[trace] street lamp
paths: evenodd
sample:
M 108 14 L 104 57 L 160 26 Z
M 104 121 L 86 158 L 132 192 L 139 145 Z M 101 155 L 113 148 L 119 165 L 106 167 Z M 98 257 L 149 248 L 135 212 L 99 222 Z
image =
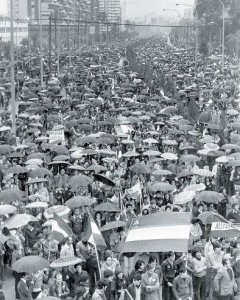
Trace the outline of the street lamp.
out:
M 195 70 L 197 73 L 197 69 L 198 55 L 198 18 L 199 20 L 197 10 L 196 13 L 196 18 L 195 25 L 196 29 L 195 34 Z M 195 7 L 193 5 L 181 3 L 180 5 L 180 3 L 176 3 L 176 6 L 182 6 L 191 7 L 194 11 Z
M 178 16 L 181 23 L 182 18 L 181 14 L 178 10 L 172 9 L 163 9 L 163 11 L 170 11 L 175 12 L 179 15 Z M 179 47 L 179 30 L 178 32 L 177 38 L 178 42 L 177 43 Z
M 221 1 L 223 0 L 217 0 L 221 3 L 222 7 L 222 72 L 224 71 L 224 67 L 225 61 L 224 63 L 225 47 L 225 6 L 223 2 Z

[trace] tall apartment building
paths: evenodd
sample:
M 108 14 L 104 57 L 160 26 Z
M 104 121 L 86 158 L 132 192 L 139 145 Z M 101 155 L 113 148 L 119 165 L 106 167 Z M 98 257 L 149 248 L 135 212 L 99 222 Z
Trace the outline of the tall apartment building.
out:
M 14 15 L 14 19 L 21 20 L 26 20 L 28 16 L 27 9 L 27 0 L 15 0 L 13 1 Z M 7 17 L 10 17 L 10 0 L 8 0 L 7 3 Z
M 99 8 L 100 14 L 105 14 L 106 18 L 108 22 L 120 22 L 121 18 L 121 9 L 120 0 L 99 0 Z

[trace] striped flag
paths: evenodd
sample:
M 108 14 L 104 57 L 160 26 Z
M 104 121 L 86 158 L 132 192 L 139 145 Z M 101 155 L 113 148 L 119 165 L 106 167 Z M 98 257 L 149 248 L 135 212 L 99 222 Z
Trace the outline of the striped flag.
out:
M 239 237 L 240 235 L 240 224 L 238 224 L 232 223 L 228 221 L 223 217 L 219 215 L 215 215 L 212 223 L 211 228 L 210 237 L 230 238 Z
M 60 241 L 61 241 L 65 238 L 73 235 L 73 233 L 69 226 L 65 223 L 63 219 L 59 217 L 56 213 L 53 214 L 52 231 L 52 235 L 53 239 Z
M 87 241 L 98 248 L 102 249 L 106 248 L 106 245 L 104 240 L 99 229 L 90 213 L 89 212 L 88 220 L 88 224 L 87 229 L 83 238 L 83 239 Z
M 133 224 L 127 236 L 124 247 L 123 252 L 162 252 L 171 251 L 182 252 L 186 252 L 188 249 L 190 230 L 190 213 L 182 212 L 161 212 L 154 214 L 143 216 L 138 217 Z

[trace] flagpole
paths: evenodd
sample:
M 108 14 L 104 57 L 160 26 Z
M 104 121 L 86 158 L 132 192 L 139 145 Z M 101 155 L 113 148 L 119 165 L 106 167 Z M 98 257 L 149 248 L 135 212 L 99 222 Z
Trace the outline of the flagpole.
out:
M 100 266 L 100 263 L 97 249 L 96 244 L 94 244 L 95 252 L 96 250 L 96 255 L 97 263 L 99 271 L 99 276 L 101 280 L 102 277 Z

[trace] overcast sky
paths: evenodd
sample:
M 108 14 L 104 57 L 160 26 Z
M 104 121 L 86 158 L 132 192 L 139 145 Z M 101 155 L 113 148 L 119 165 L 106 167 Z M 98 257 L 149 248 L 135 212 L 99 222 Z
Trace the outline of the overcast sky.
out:
M 194 5 L 194 0 L 120 0 L 123 2 L 125 1 L 126 9 L 126 19 L 130 19 L 138 17 L 144 17 L 144 16 L 153 14 L 154 15 L 160 15 L 165 14 L 171 16 L 175 14 L 177 15 L 177 13 L 171 12 L 169 11 L 163 12 L 163 9 L 176 9 L 180 11 L 182 13 L 185 9 L 189 8 L 185 6 L 176 6 L 176 3 L 188 4 L 189 5 Z
M 153 14 L 158 15 L 162 15 L 163 13 L 162 9 L 166 8 L 167 9 L 177 9 L 182 12 L 187 8 L 183 6 L 179 7 L 175 5 L 177 2 L 192 5 L 194 4 L 194 0 L 121 0 L 122 4 L 124 1 L 126 9 L 125 10 L 127 19 L 133 19 L 137 17 L 144 17 L 144 16 Z M 2 15 L 6 14 L 7 10 L 7 0 L 0 0 L 0 15 Z M 174 15 L 174 12 L 167 11 L 169 12 L 165 12 L 165 14 L 170 16 Z

